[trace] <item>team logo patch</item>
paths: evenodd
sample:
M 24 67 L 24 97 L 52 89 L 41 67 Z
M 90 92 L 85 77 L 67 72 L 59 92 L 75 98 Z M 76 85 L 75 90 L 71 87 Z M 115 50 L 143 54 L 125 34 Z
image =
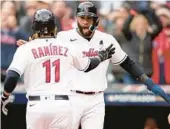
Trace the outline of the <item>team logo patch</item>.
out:
M 98 50 L 93 49 L 95 48 L 90 48 L 89 51 L 83 51 L 83 55 L 89 57 L 99 56 L 98 55 Z
M 104 46 L 103 41 L 102 39 L 99 43 L 99 50 L 103 50 Z
M 84 6 L 84 11 L 87 12 L 89 11 L 87 6 Z

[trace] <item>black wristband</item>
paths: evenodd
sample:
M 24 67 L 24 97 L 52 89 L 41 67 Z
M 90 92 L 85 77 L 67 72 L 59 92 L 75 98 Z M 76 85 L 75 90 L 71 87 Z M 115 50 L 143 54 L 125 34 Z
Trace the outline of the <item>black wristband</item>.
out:
M 92 57 L 94 58 L 90 58 L 90 63 L 89 67 L 86 69 L 87 70 L 83 72 L 88 72 L 97 67 L 100 63 L 101 62 L 100 57 Z
M 10 70 L 9 70 L 6 77 L 4 84 L 4 91 L 8 92 L 6 93 L 11 93 L 15 88 L 20 77 L 20 76 L 17 72 Z
M 128 57 L 124 60 L 126 61 L 124 61 L 119 65 L 134 77 L 137 78 L 138 78 L 142 75 L 144 74 L 143 70 L 141 69 L 139 65 L 138 65 L 132 60 Z

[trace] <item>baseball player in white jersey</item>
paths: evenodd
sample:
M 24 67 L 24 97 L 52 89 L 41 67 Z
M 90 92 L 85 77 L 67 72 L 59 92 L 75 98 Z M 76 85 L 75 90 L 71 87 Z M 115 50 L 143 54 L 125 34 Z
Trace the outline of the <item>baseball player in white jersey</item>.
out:
M 78 71 L 73 68 L 72 71 L 72 76 L 75 75 L 75 78 L 71 80 L 70 87 L 71 94 L 70 98 L 72 106 L 73 112 L 73 122 L 72 129 L 77 129 L 81 123 L 81 129 L 103 129 L 104 118 L 105 114 L 105 110 L 104 95 L 103 91 L 107 88 L 106 73 L 109 62 L 110 61 L 115 65 L 119 65 L 137 79 L 144 83 L 147 87 L 149 91 L 150 90 L 154 93 L 161 96 L 168 102 L 170 102 L 170 100 L 161 88 L 157 85 L 148 77 L 146 75 L 134 61 L 130 59 L 126 53 L 121 49 L 118 43 L 115 38 L 108 34 L 96 30 L 99 20 L 96 7 L 90 2 L 84 2 L 80 3 L 77 9 L 77 22 L 78 28 L 58 33 L 58 37 L 64 41 L 74 45 L 78 49 L 82 52 L 84 56 L 93 57 L 101 53 L 100 51 L 104 50 L 112 44 L 115 48 L 115 52 L 112 56 L 110 60 L 107 60 L 103 62 L 94 70 L 87 73 L 82 73 Z M 18 41 L 18 45 L 24 44 L 23 40 Z
M 126 59 L 127 55 L 120 47 L 117 41 L 111 35 L 95 30 L 94 34 L 91 38 L 90 40 L 89 40 L 85 38 L 79 33 L 77 29 L 71 29 L 73 30 L 58 32 L 58 36 L 64 40 L 71 43 L 72 44 L 84 54 L 84 56 L 93 57 L 97 55 L 98 55 L 99 50 L 103 50 L 111 44 L 115 47 L 115 52 L 111 59 L 103 62 L 95 69 L 94 70 L 87 73 L 82 73 L 76 70 L 73 70 L 75 77 L 72 82 L 70 89 L 72 93 L 71 97 L 70 98 L 72 103 L 73 109 L 73 128 L 71 129 L 78 129 L 78 128 L 81 122 L 81 128 L 84 129 L 103 129 L 104 118 L 105 112 L 104 95 L 104 91 L 107 87 L 106 73 L 110 60 L 113 64 L 118 65 L 124 61 Z M 80 9 L 81 8 L 83 7 L 80 7 L 85 5 L 79 5 Z M 86 18 L 82 17 L 83 21 Z M 77 21 L 79 20 L 78 16 Z M 88 21 L 88 16 L 87 19 Z M 64 37 L 69 37 L 67 38 Z
M 105 50 L 112 43 L 115 48 L 115 52 L 110 60 L 107 60 L 103 62 L 94 70 L 87 73 L 83 73 L 76 70 L 72 70 L 76 77 L 73 80 L 70 89 L 72 93 L 71 97 L 70 97 L 73 108 L 73 129 L 77 129 L 81 123 L 81 129 L 103 129 L 104 118 L 105 114 L 104 94 L 103 92 L 107 87 L 106 73 L 110 61 L 115 65 L 119 65 L 122 67 L 135 77 L 137 78 L 147 85 L 149 90 L 152 90 L 153 92 L 162 96 L 170 103 L 170 99 L 165 94 L 162 89 L 160 89 L 157 85 L 153 83 L 151 79 L 146 76 L 137 64 L 133 62 L 121 48 L 119 44 L 114 37 L 108 34 L 96 30 L 99 20 L 97 14 L 97 10 L 94 5 L 90 2 L 83 2 L 78 6 L 77 11 L 77 22 L 78 28 L 58 33 L 59 37 L 66 41 L 68 41 L 72 44 L 84 54 L 84 56 L 93 57 L 97 55 L 100 50 Z
M 101 62 L 106 60 L 110 58 L 114 53 L 114 49 L 111 45 L 105 51 L 101 51 L 99 54 L 92 58 L 88 58 L 81 53 L 77 52 L 73 45 L 67 43 L 59 38 L 55 38 L 56 33 L 54 16 L 51 11 L 45 9 L 41 9 L 36 12 L 34 16 L 33 25 L 33 40 L 26 44 L 18 48 L 15 54 L 12 62 L 7 71 L 7 76 L 5 80 L 4 86 L 4 90 L 3 94 L 1 98 L 2 110 L 6 116 L 8 111 L 6 107 L 9 101 L 9 96 L 12 92 L 16 86 L 18 80 L 24 73 L 24 79 L 25 87 L 27 94 L 28 103 L 27 104 L 27 111 L 26 115 L 27 125 L 27 129 L 70 129 L 72 122 L 72 110 L 69 100 L 70 91 L 69 86 L 70 79 L 69 72 L 72 67 L 76 67 L 77 71 L 81 71 L 87 72 L 97 67 Z
M 59 33 L 59 37 L 67 40 L 69 40 L 63 37 L 69 37 L 71 42 L 75 46 L 80 50 L 81 50 L 84 55 L 85 56 L 92 57 L 98 55 L 98 53 L 100 49 L 104 49 L 110 45 L 112 43 L 115 48 L 115 53 L 110 60 L 107 60 L 103 62 L 95 69 L 94 70 L 87 73 L 83 73 L 74 69 L 71 73 L 75 75 L 75 77 L 72 82 L 70 89 L 72 93 L 72 95 L 70 98 L 72 103 L 74 115 L 73 128 L 71 129 L 78 129 L 80 123 L 81 123 L 82 129 L 102 129 L 103 127 L 104 118 L 105 112 L 104 95 L 103 91 L 107 88 L 107 84 L 106 75 L 107 69 L 110 61 L 114 64 L 118 65 L 125 60 L 127 56 L 126 54 L 120 47 L 116 40 L 110 35 L 101 32 L 97 30 L 95 30 L 95 32 L 93 36 L 90 41 L 86 40 L 81 36 L 77 33 L 76 29 L 75 29 L 68 31 Z

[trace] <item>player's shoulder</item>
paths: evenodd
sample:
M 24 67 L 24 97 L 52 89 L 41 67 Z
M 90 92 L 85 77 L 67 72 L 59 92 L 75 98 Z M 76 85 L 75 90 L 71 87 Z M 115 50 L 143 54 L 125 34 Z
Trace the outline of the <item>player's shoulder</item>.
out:
M 31 40 L 30 42 L 29 40 L 28 42 L 18 47 L 17 50 L 23 50 L 27 49 L 30 45 Z
M 30 41 L 29 41 L 25 44 L 20 46 L 18 49 L 22 49 L 27 50 L 31 48 L 37 46 L 35 45 L 39 44 L 40 40 L 39 39 L 35 39 Z
M 77 34 L 76 29 L 70 29 L 72 30 L 62 31 L 57 34 L 57 38 L 60 39 L 65 42 L 69 42 L 70 44 L 70 39 L 76 39 L 77 38 Z
M 110 34 L 103 32 L 102 32 L 98 30 L 97 31 L 96 29 L 95 34 L 96 32 L 95 37 L 105 41 L 114 42 L 116 39 Z
M 69 29 L 71 30 L 63 31 L 58 32 L 57 36 L 70 36 L 70 33 L 72 35 L 76 32 L 75 29 Z
M 30 47 L 30 42 L 26 42 L 28 43 L 22 45 L 18 47 L 15 53 L 19 53 L 18 54 L 20 53 L 23 54 L 24 53 L 25 54 L 27 52 Z
M 111 34 L 106 33 L 98 30 L 95 31 L 97 37 L 104 38 L 108 39 L 109 37 L 109 39 L 114 38 Z
M 25 48 L 29 48 L 34 46 L 38 44 L 40 41 L 40 39 L 36 39 L 29 41 L 25 44 L 24 43 Z

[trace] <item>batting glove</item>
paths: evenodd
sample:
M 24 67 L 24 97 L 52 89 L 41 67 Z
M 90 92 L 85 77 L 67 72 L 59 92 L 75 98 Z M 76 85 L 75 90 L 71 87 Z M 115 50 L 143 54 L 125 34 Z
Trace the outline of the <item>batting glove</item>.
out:
M 7 116 L 8 114 L 8 107 L 7 109 L 8 104 L 13 102 L 13 100 L 9 98 L 9 96 L 4 95 L 6 94 L 2 94 L 1 99 L 1 109 L 3 113 L 3 114 Z
M 149 77 L 148 79 L 145 83 L 147 86 L 148 90 L 152 91 L 153 93 L 160 96 L 166 101 L 169 103 L 170 103 L 170 99 L 166 93 L 164 91 L 159 85 L 153 83 L 153 82 Z
M 112 54 L 116 53 L 115 52 L 115 47 L 114 49 L 113 44 L 110 45 L 110 46 L 105 49 L 107 50 L 103 50 L 99 51 L 99 56 L 101 60 L 101 62 L 106 60 L 112 57 Z

